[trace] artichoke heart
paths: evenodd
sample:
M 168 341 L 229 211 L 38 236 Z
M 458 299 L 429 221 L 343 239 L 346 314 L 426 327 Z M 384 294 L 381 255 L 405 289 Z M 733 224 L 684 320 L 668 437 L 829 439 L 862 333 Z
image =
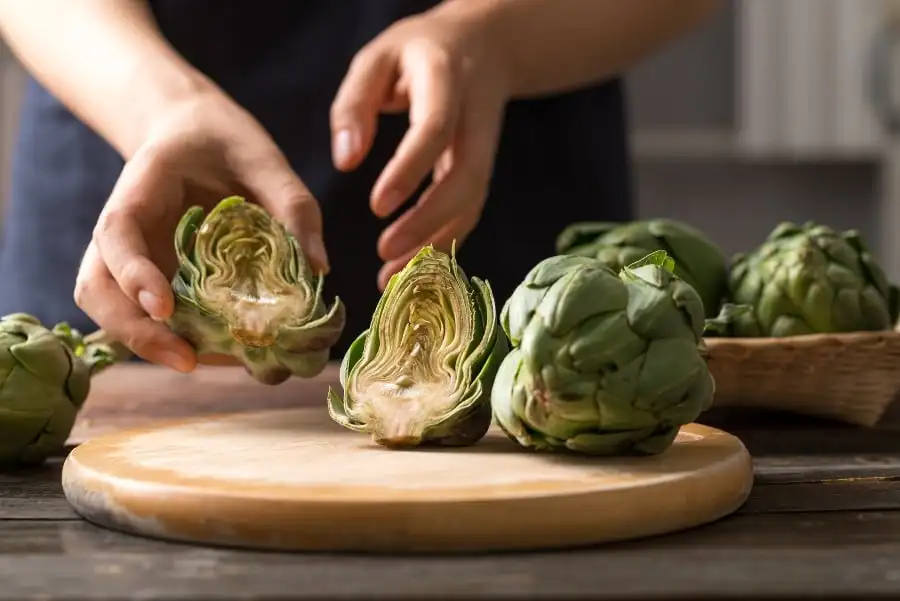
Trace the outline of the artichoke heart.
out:
M 341 335 L 345 321 L 345 307 L 338 297 L 328 309 L 323 298 L 324 277 L 314 275 L 296 239 L 262 207 L 234 196 L 223 199 L 205 218 L 202 207 L 193 207 L 186 212 L 176 229 L 175 245 L 179 266 L 172 282 L 176 303 L 175 313 L 167 322 L 171 329 L 193 345 L 198 353 L 227 354 L 239 360 L 251 376 L 263 384 L 280 384 L 291 376 L 312 377 L 321 372 L 329 360 L 331 348 Z
M 898 320 L 898 289 L 888 279 L 858 232 L 854 230 L 839 232 L 827 226 L 809 222 L 799 225 L 785 221 L 778 225 L 760 246 L 748 253 L 739 253 L 733 257 L 730 278 L 730 298 L 735 303 L 748 306 L 753 309 L 735 318 L 729 335 L 748 337 L 761 336 L 780 337 L 821 333 L 886 330 L 892 329 Z
M 114 363 L 126 360 L 131 354 L 124 346 L 110 339 L 103 329 L 86 336 L 62 322 L 51 328 L 46 327 L 34 316 L 24 313 L 15 313 L 0 317 L 0 465 L 7 466 L 35 465 L 62 451 L 74 425 L 78 413 L 89 394 L 92 377 Z
M 695 288 L 703 301 L 705 316 L 711 318 L 717 316 L 728 291 L 728 265 L 724 253 L 709 237 L 696 227 L 673 219 L 657 218 L 626 223 L 604 222 L 585 222 L 573 223 L 559 234 L 556 241 L 557 253 L 595 258 L 607 264 L 616 274 L 627 266 L 658 250 L 664 251 L 675 261 L 675 274 Z
M 672 444 L 681 426 L 693 421 L 711 405 L 716 384 L 705 362 L 702 336 L 705 325 L 703 304 L 696 290 L 674 274 L 674 261 L 663 251 L 657 251 L 617 272 L 598 259 L 568 255 L 549 257 L 534 267 L 505 303 L 501 312 L 501 324 L 513 347 L 500 367 L 492 389 L 493 415 L 499 427 L 522 447 L 543 451 L 565 450 L 592 455 L 641 455 L 662 453 Z
M 429 246 L 425 247 L 398 273 L 391 278 L 374 312 L 370 325 L 351 345 L 343 360 L 340 375 L 343 397 L 329 389 L 329 413 L 334 421 L 351 430 L 369 433 L 375 443 L 388 447 L 412 447 L 425 443 L 458 446 L 474 444 L 485 435 L 491 421 L 490 398 L 491 384 L 502 359 L 508 351 L 508 343 L 498 325 L 494 299 L 489 283 L 476 277 L 468 278 L 456 261 L 455 249 L 448 255 Z

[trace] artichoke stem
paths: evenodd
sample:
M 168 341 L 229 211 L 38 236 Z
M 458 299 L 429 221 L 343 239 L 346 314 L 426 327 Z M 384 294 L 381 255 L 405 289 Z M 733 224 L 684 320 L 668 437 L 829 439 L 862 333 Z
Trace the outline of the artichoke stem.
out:
M 427 420 L 415 410 L 415 405 L 404 403 L 397 406 L 392 410 L 380 416 L 375 422 L 372 437 L 377 444 L 390 448 L 407 448 L 417 446 L 421 443 Z

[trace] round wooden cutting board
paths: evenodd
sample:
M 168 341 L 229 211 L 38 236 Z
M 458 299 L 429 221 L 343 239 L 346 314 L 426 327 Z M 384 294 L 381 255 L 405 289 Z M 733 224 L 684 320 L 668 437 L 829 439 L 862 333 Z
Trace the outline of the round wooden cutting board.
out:
M 209 417 L 101 436 L 76 447 L 65 463 L 62 480 L 66 497 L 80 515 L 99 525 L 136 534 L 174 540 L 262 549 L 406 552 L 496 550 L 572 546 L 635 538 L 679 530 L 712 521 L 735 511 L 746 499 L 752 486 L 753 470 L 750 456 L 738 438 L 719 430 L 694 424 L 684 427 L 674 445 L 660 456 L 633 458 L 592 458 L 536 453 L 520 448 L 494 428 L 478 445 L 460 449 L 387 450 L 332 422 L 324 408 L 282 410 Z

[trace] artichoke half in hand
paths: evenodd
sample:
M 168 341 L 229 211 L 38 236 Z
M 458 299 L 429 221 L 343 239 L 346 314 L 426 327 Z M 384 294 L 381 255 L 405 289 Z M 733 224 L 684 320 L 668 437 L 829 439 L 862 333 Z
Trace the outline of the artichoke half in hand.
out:
M 760 336 L 782 337 L 796 335 L 892 329 L 897 322 L 898 306 L 898 289 L 890 283 L 857 231 L 851 230 L 840 233 L 826 226 L 810 222 L 800 226 L 787 222 L 776 227 L 762 244 L 751 252 L 734 255 L 730 277 L 731 299 L 734 303 L 751 306 L 753 310 L 735 318 L 731 335 L 747 337 Z
M 705 317 L 715 317 L 719 312 L 720 306 L 728 291 L 727 259 L 720 248 L 700 230 L 688 224 L 674 220 L 661 218 L 627 223 L 601 222 L 584 222 L 572 224 L 560 233 L 556 240 L 557 253 L 595 258 L 607 264 L 616 274 L 625 267 L 658 250 L 665 251 L 675 262 L 675 274 L 695 288 L 703 300 Z
M 311 377 L 321 372 L 329 360 L 331 347 L 337 342 L 345 324 L 345 307 L 338 297 L 328 309 L 323 298 L 323 277 L 314 275 L 296 239 L 262 207 L 235 196 L 223 199 L 204 219 L 203 208 L 193 207 L 183 216 L 176 230 L 175 245 L 179 266 L 172 283 L 176 301 L 174 313 L 167 323 L 172 330 L 194 346 L 198 353 L 231 355 L 239 360 L 252 377 L 264 384 L 280 384 L 292 376 Z
M 86 337 L 63 322 L 50 329 L 33 316 L 23 313 L 15 313 L 0 318 L 0 428 L 0 465 L 15 466 L 38 464 L 50 456 L 61 451 L 73 428 L 77 414 L 88 396 L 92 377 L 115 362 L 125 360 L 130 354 L 124 347 L 107 339 L 102 329 Z
M 702 301 L 694 288 L 673 274 L 674 262 L 660 250 L 616 273 L 602 261 L 586 257 L 553 256 L 536 265 L 510 297 L 501 311 L 501 323 L 513 347 L 502 363 L 492 389 L 493 415 L 500 429 L 523 447 L 546 451 L 563 450 L 592 455 L 644 455 L 661 453 L 672 444 L 681 426 L 693 421 L 712 404 L 715 383 L 703 355 L 702 334 L 705 326 Z
M 426 443 L 454 446 L 472 445 L 484 436 L 491 423 L 490 394 L 491 384 L 502 359 L 508 351 L 508 343 L 498 325 L 494 298 L 489 283 L 475 277 L 468 278 L 456 261 L 454 249 L 449 256 L 429 246 L 425 247 L 398 273 L 391 278 L 374 312 L 370 326 L 351 345 L 343 360 L 340 375 L 344 397 L 329 389 L 329 413 L 334 421 L 351 430 L 369 433 L 376 443 L 389 447 L 411 447 Z

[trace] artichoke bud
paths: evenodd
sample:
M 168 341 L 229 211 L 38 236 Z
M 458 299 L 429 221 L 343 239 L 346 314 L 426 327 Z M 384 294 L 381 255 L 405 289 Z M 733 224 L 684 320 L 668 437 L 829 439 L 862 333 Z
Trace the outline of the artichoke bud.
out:
M 457 263 L 454 244 L 450 256 L 427 245 L 390 279 L 376 307 L 369 326 L 351 345 L 343 359 L 340 374 L 343 396 L 330 389 L 328 396 L 329 414 L 335 422 L 351 430 L 368 433 L 376 444 L 394 448 L 433 444 L 460 446 L 473 444 L 483 437 L 491 423 L 490 389 L 500 362 L 508 351 L 508 342 L 498 324 L 497 312 L 490 284 L 476 277 L 469 278 Z
M 0 442 L 0 465 L 35 464 L 62 450 L 74 424 L 77 414 L 89 394 L 91 378 L 110 365 L 128 358 L 131 354 L 124 346 L 112 340 L 101 329 L 86 337 L 64 322 L 47 329 L 36 317 L 23 313 L 15 313 L 0 317 Z
M 897 322 L 898 308 L 898 289 L 890 282 L 857 231 L 838 232 L 826 226 L 809 221 L 801 226 L 787 222 L 778 225 L 757 249 L 733 257 L 730 278 L 730 295 L 732 303 L 752 307 L 751 311 L 732 318 L 726 330 L 717 330 L 720 335 L 779 337 L 797 335 L 892 329 Z
M 265 384 L 279 384 L 292 376 L 313 377 L 323 370 L 344 327 L 345 309 L 339 297 L 327 308 L 323 296 L 324 278 L 313 273 L 296 239 L 262 207 L 235 196 L 223 199 L 206 217 L 201 207 L 190 208 L 179 222 L 175 236 L 175 246 L 179 267 L 172 281 L 176 304 L 175 312 L 168 322 L 170 328 L 194 346 L 198 353 L 226 354 L 237 358 L 254 378 Z
M 688 224 L 670 219 L 653 219 L 626 223 L 604 222 L 581 222 L 572 224 L 559 234 L 556 241 L 557 252 L 561 254 L 590 257 L 602 261 L 617 273 L 624 268 L 637 262 L 655 251 L 665 251 L 675 262 L 674 273 L 693 287 L 700 295 L 706 317 L 715 317 L 728 291 L 728 269 L 727 260 L 721 249 L 700 230 Z
M 499 368 L 491 398 L 494 417 L 499 427 L 519 445 L 537 450 L 565 450 L 592 455 L 659 454 L 671 445 L 681 426 L 692 421 L 711 405 L 715 383 L 706 365 L 702 342 L 704 307 L 697 291 L 677 276 L 675 262 L 665 251 L 656 251 L 616 272 L 599 259 L 563 255 L 546 259 L 533 268 L 505 303 L 501 315 L 513 348 Z

